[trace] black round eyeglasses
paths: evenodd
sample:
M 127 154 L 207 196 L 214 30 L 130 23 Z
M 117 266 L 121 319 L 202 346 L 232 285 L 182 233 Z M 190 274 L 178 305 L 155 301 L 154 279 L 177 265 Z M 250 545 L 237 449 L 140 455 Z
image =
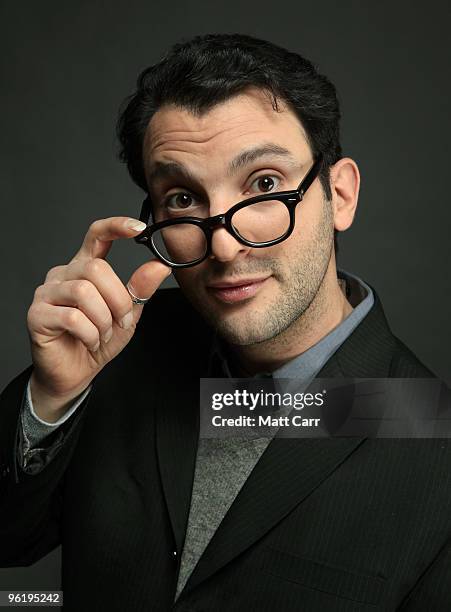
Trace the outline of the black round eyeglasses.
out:
M 295 225 L 295 206 L 302 201 L 306 192 L 318 175 L 321 169 L 323 157 L 320 155 L 296 189 L 288 191 L 266 193 L 241 201 L 230 208 L 226 213 L 205 218 L 188 216 L 169 219 L 150 224 L 133 240 L 148 247 L 160 261 L 173 268 L 185 268 L 197 265 L 211 255 L 211 245 L 214 228 L 223 227 L 241 244 L 255 248 L 270 247 L 283 241 L 291 235 Z M 140 217 L 141 221 L 148 223 L 152 210 L 152 204 L 149 196 L 143 201 Z

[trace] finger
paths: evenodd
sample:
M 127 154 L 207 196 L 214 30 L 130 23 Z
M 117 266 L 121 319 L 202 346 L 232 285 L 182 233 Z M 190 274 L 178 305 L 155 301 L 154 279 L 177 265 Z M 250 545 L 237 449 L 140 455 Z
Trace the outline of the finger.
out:
M 64 265 L 59 265 L 51 268 L 47 273 L 44 282 L 60 282 L 64 277 L 64 273 L 66 266 Z
M 128 282 L 127 286 L 133 294 L 133 295 L 142 299 L 146 299 L 150 298 L 161 284 L 172 272 L 171 268 L 156 260 L 152 260 L 142 265 L 133 273 Z M 133 310 L 134 314 L 134 321 L 137 322 L 142 312 L 142 305 L 134 304 Z
M 171 268 L 156 260 L 152 260 L 147 262 L 134 271 L 127 284 L 127 285 L 135 296 L 144 299 L 150 298 L 166 277 L 167 278 L 171 273 Z
M 32 339 L 35 339 L 35 334 L 54 337 L 66 332 L 83 343 L 89 351 L 95 351 L 99 347 L 100 341 L 99 333 L 97 327 L 87 318 L 85 314 L 78 309 L 69 307 L 52 305 L 45 302 L 40 302 L 30 307 L 28 318 L 30 332 Z
M 49 283 L 42 285 L 36 289 L 35 294 L 36 299 L 53 305 L 68 306 L 74 307 L 80 309 L 97 328 L 100 336 L 103 342 L 107 342 L 111 339 L 113 318 L 110 310 L 107 304 L 95 286 L 90 281 L 82 279 L 66 281 L 57 284 Z
M 96 258 L 104 258 L 110 249 L 113 241 L 120 238 L 130 238 L 136 236 L 146 228 L 146 224 L 136 219 L 128 217 L 112 217 L 104 219 L 100 219 L 93 222 L 89 228 L 85 236 L 81 247 L 73 259 Z
M 127 329 L 132 324 L 132 303 L 130 295 L 122 282 L 116 274 L 109 263 L 103 259 L 96 258 L 94 259 L 85 259 L 72 261 L 66 268 L 65 273 L 65 280 L 77 280 L 84 279 L 91 282 L 96 288 L 107 305 L 113 317 L 122 328 Z

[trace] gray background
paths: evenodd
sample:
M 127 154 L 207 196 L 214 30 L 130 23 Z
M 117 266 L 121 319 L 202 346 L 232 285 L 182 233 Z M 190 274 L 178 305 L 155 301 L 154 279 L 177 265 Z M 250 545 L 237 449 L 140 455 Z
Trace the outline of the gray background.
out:
M 344 153 L 357 161 L 363 178 L 357 218 L 351 229 L 340 235 L 339 265 L 361 276 L 378 290 L 393 331 L 436 373 L 451 383 L 448 346 L 451 339 L 449 249 L 450 214 L 448 200 L 449 164 L 449 6 L 447 2 L 317 2 L 229 3 L 225 5 L 197 0 L 187 4 L 128 1 L 111 3 L 79 0 L 75 2 L 3 2 L 0 7 L 2 86 L 1 208 L 2 232 L 0 265 L 2 278 L 1 320 L 3 324 L 0 388 L 30 363 L 25 320 L 35 289 L 51 266 L 67 262 L 77 250 L 90 223 L 98 217 L 139 214 L 142 192 L 133 185 L 117 159 L 114 126 L 120 102 L 133 90 L 138 72 L 160 58 L 170 44 L 196 34 L 211 32 L 241 32 L 268 39 L 305 55 L 333 80 L 338 89 L 343 111 L 342 129 Z M 60 550 L 56 550 L 31 568 L 0 569 L 0 589 L 57 589 L 60 578 Z M 149 252 L 130 241 L 114 244 L 109 260 L 125 282 Z

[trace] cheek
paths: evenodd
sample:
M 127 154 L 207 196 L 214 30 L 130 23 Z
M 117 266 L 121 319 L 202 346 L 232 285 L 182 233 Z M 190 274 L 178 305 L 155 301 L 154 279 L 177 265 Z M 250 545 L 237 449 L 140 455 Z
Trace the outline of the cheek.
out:
M 312 229 L 315 222 L 315 219 L 311 212 L 304 209 L 299 208 L 296 212 L 295 224 L 294 229 L 290 237 L 286 242 L 286 246 L 291 249 L 294 247 L 299 248 L 303 242 L 308 242 L 312 234 Z
M 200 264 L 192 268 L 181 269 L 179 270 L 174 270 L 174 275 L 180 287 L 187 291 L 196 292 L 200 288 L 201 284 L 201 272 L 203 271 L 199 269 L 204 267 L 204 264 Z
M 321 199 L 316 200 L 306 200 L 298 204 L 296 211 L 296 220 L 293 234 L 303 236 L 307 239 L 315 235 L 315 231 L 321 222 L 323 213 L 322 208 L 324 205 Z

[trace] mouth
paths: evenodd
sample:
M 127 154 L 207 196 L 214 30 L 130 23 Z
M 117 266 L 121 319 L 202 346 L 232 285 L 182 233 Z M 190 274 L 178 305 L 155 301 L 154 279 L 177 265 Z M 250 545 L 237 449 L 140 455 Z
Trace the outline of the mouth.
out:
M 239 279 L 235 281 L 225 281 L 209 284 L 206 289 L 218 300 L 225 303 L 237 303 L 249 299 L 258 293 L 262 287 L 271 276 L 268 276 L 263 278 L 249 279 Z

